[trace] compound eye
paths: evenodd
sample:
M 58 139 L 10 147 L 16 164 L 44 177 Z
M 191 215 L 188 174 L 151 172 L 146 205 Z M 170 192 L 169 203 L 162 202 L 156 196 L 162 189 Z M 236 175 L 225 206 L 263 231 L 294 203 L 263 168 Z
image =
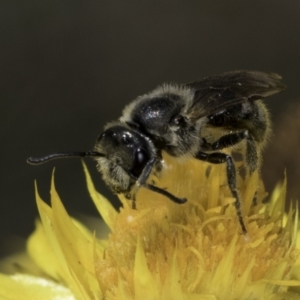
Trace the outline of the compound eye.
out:
M 176 125 L 174 126 L 182 127 L 185 123 L 185 118 L 181 115 L 179 115 L 175 117 L 172 119 L 172 124 Z
M 129 145 L 131 141 L 128 135 L 124 134 L 122 137 L 122 139 L 123 143 L 127 145 L 128 143 Z
M 135 153 L 135 156 L 134 165 L 131 171 L 134 176 L 139 177 L 149 159 L 148 155 L 147 154 L 144 149 L 139 148 Z

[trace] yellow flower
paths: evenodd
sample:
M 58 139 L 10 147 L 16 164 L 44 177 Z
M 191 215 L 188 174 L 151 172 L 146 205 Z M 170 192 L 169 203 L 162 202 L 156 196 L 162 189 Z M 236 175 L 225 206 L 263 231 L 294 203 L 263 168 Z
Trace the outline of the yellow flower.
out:
M 70 217 L 63 206 L 52 182 L 50 207 L 36 194 L 41 221 L 28 241 L 28 252 L 43 273 L 44 278 L 25 275 L 0 275 L 0 299 L 86 299 L 125 300 L 129 299 L 156 300 L 203 300 L 266 299 L 271 300 L 300 299 L 300 294 L 290 288 L 300 286 L 300 244 L 297 240 L 298 220 L 297 210 L 291 209 L 284 218 L 284 210 L 286 182 L 277 186 L 269 199 L 257 173 L 244 180 L 239 177 L 238 183 L 243 202 L 242 210 L 248 234 L 243 234 L 237 216 L 232 197 L 227 185 L 225 167 L 221 165 L 212 165 L 192 160 L 179 162 L 165 155 L 165 167 L 160 179 L 153 178 L 157 185 L 180 197 L 186 197 L 189 201 L 181 206 L 160 195 L 142 188 L 138 193 L 137 210 L 132 210 L 130 202 L 121 197 L 122 207 L 118 213 L 106 198 L 97 193 L 85 167 L 89 192 L 99 212 L 111 231 L 107 240 L 99 240 L 94 233 L 89 232 L 84 226 Z

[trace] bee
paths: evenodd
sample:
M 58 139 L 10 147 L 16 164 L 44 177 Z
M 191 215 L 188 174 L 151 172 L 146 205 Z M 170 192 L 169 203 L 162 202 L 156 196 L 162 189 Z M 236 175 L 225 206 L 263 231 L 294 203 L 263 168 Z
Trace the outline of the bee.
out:
M 55 153 L 39 158 L 29 158 L 28 163 L 33 164 L 39 164 L 57 158 L 91 156 L 97 161 L 97 167 L 106 183 L 112 191 L 118 194 L 124 194 L 127 198 L 132 200 L 132 207 L 136 209 L 136 192 L 142 187 L 163 195 L 179 205 L 186 202 L 187 198 L 180 198 L 165 190 L 147 182 L 154 169 L 159 173 L 162 167 L 162 150 L 177 158 L 193 158 L 213 164 L 226 164 L 226 170 L 228 185 L 232 195 L 235 199 L 235 206 L 242 231 L 245 235 L 247 231 L 244 221 L 241 208 L 242 200 L 237 189 L 236 176 L 236 169 L 232 156 L 221 150 L 243 143 L 245 150 L 245 165 L 251 174 L 260 168 L 261 162 L 261 152 L 270 134 L 270 119 L 268 111 L 261 99 L 282 91 L 286 88 L 278 74 L 255 71 L 234 71 L 215 76 L 206 78 L 186 84 L 163 84 L 147 94 L 140 96 L 126 106 L 120 119 L 106 125 L 102 134 L 98 137 L 93 151 Z M 213 140 L 211 132 L 215 129 L 220 129 L 221 135 Z

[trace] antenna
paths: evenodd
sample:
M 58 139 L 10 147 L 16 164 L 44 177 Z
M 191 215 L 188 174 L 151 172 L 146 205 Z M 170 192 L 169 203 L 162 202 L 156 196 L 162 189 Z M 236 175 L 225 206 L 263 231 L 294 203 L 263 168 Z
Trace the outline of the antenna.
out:
M 106 156 L 103 154 L 98 152 L 92 151 L 76 151 L 72 152 L 64 152 L 56 153 L 44 156 L 45 157 L 31 157 L 27 159 L 27 163 L 34 165 L 39 164 L 41 164 L 49 161 L 53 159 L 64 158 L 84 157 L 101 157 Z

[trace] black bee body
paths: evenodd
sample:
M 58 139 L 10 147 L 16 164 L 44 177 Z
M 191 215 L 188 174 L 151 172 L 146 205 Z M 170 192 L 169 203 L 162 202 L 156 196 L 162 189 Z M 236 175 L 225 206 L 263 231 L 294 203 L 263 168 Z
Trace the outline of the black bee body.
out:
M 189 90 L 175 85 L 164 85 L 148 95 L 141 96 L 126 107 L 123 112 L 123 116 L 120 119 L 121 122 L 127 124 L 132 128 L 136 128 L 151 138 L 159 151 L 163 150 L 176 157 L 187 155 L 192 156 L 196 153 L 199 147 L 200 137 L 198 133 L 201 122 L 188 122 L 187 116 L 188 112 L 187 110 L 192 104 L 193 97 Z
M 252 71 L 234 71 L 182 85 L 170 84 L 164 84 L 148 94 L 139 97 L 126 107 L 119 121 L 108 124 L 98 139 L 93 152 L 81 152 L 59 153 L 41 158 L 30 158 L 28 162 L 36 164 L 53 158 L 79 156 L 92 156 L 96 159 L 99 170 L 102 174 L 103 178 L 113 191 L 124 194 L 133 200 L 133 207 L 135 207 L 135 194 L 141 186 L 163 195 L 177 203 L 184 203 L 188 200 L 179 198 L 165 190 L 147 183 L 148 178 L 154 169 L 161 170 L 162 150 L 175 157 L 190 157 L 216 164 L 225 163 L 229 188 L 234 198 L 238 216 L 243 232 L 247 232 L 240 207 L 242 202 L 237 189 L 235 165 L 231 156 L 220 150 L 244 143 L 246 167 L 252 172 L 260 168 L 261 160 L 261 151 L 267 140 L 270 132 L 269 114 L 261 99 L 282 91 L 286 87 L 280 82 L 281 77 L 277 74 Z M 222 133 L 216 138 L 213 133 L 216 128 Z
M 245 154 L 246 165 L 251 173 L 260 168 L 261 162 L 261 151 L 268 140 L 271 132 L 270 119 L 269 113 L 262 101 L 259 100 L 255 101 L 250 101 L 240 104 L 238 104 L 224 111 L 219 112 L 209 116 L 207 126 L 216 127 L 228 132 L 235 132 L 239 133 L 244 132 L 244 137 L 246 146 L 245 148 L 246 156 Z M 232 145 L 236 144 L 234 135 L 229 136 L 224 138 L 224 137 L 209 147 L 206 147 L 206 150 L 214 150 L 223 149 L 219 146 L 222 145 L 222 139 L 224 142 L 224 148 L 230 147 Z

